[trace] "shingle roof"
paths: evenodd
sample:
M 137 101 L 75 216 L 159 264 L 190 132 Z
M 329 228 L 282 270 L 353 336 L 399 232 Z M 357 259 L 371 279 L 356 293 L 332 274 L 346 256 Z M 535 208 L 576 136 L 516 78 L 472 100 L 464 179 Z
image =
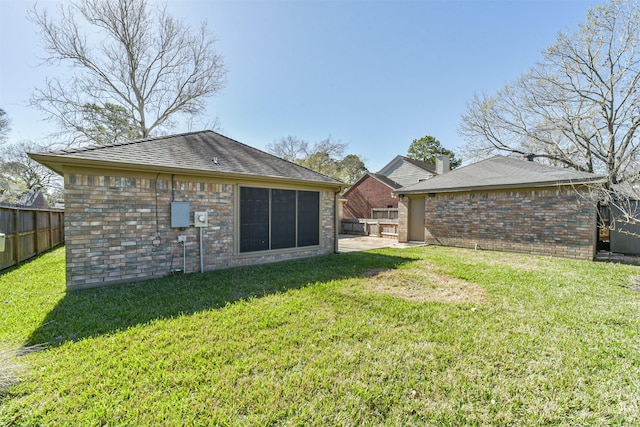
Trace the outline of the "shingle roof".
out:
M 580 183 L 603 180 L 603 177 L 590 173 L 577 171 L 570 169 L 553 167 L 534 162 L 503 156 L 495 156 L 488 159 L 459 168 L 447 173 L 394 191 L 396 193 L 407 194 L 464 191 L 497 188 L 516 188 L 540 186 L 553 186 L 563 184 Z
M 28 153 L 32 158 L 62 174 L 63 165 L 85 165 L 89 166 L 118 168 L 130 170 L 168 170 L 176 172 L 197 172 L 208 175 L 224 174 L 266 178 L 285 179 L 330 184 L 345 185 L 340 181 L 277 157 L 209 130 L 140 140 L 103 146 L 92 146 L 76 149 L 62 150 L 45 153 Z
M 435 174 L 436 172 L 436 166 L 432 164 L 428 163 L 418 160 L 403 156 L 398 156 L 401 158 L 405 161 L 424 170 Z
M 368 175 L 370 175 L 379 181 L 386 185 L 392 189 L 397 189 L 402 187 L 402 185 L 384 175 L 377 173 L 368 173 Z
M 398 189 L 402 187 L 402 185 L 398 183 L 384 175 L 376 173 L 367 172 L 343 194 L 343 198 L 348 195 L 358 187 L 360 183 L 364 181 L 370 177 L 389 187 L 389 189 L 393 191 L 393 190 Z
M 435 165 L 424 162 L 406 157 L 407 156 L 397 155 L 388 163 L 380 169 L 377 173 L 384 175 L 386 170 L 393 165 L 399 162 L 403 162 L 408 163 L 419 168 L 432 174 L 436 174 L 436 169 Z

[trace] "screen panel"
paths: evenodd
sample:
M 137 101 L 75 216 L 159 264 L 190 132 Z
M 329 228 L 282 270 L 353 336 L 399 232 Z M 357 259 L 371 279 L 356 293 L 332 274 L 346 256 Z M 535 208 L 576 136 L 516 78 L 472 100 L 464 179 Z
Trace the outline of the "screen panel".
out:
M 240 192 L 240 252 L 249 252 L 267 250 L 269 249 L 269 190 L 263 188 L 241 187 Z
M 270 191 L 272 195 L 271 206 L 271 249 L 291 248 L 296 246 L 296 191 L 292 190 L 279 190 L 275 189 Z
M 298 191 L 298 224 L 297 228 L 298 234 L 298 239 L 297 246 L 310 246 L 319 244 L 319 228 L 320 216 L 319 211 L 320 207 L 319 192 L 313 191 Z

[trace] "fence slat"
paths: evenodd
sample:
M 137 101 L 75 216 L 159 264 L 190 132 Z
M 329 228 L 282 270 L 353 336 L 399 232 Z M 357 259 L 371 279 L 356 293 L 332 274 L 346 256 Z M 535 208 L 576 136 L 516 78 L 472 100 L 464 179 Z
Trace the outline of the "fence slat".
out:
M 0 207 L 0 233 L 6 234 L 5 251 L 0 252 L 0 270 L 10 267 L 35 256 L 54 247 L 64 244 L 64 211 L 56 209 L 36 209 L 5 207 Z

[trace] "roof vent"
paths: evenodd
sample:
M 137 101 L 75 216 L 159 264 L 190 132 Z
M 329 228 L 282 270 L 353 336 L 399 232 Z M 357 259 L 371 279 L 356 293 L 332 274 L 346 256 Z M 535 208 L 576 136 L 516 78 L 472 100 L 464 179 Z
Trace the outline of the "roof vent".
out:
M 215 165 L 219 165 L 218 158 L 219 157 L 213 157 L 213 162 Z

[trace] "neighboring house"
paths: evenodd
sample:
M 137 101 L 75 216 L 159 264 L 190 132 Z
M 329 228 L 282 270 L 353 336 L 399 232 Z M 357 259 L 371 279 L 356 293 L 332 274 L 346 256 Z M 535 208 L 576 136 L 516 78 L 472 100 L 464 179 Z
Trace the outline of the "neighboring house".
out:
M 377 173 L 367 173 L 349 189 L 345 192 L 341 200 L 343 204 L 340 218 L 353 219 L 365 219 L 372 218 L 372 208 L 398 208 L 398 200 L 393 191 L 404 186 L 411 185 L 430 178 L 436 175 L 436 166 L 423 162 L 398 155 Z M 439 162 L 438 167 L 445 168 L 442 173 L 448 171 L 448 160 L 445 164 Z
M 419 240 L 431 244 L 556 256 L 593 260 L 597 246 L 596 209 L 591 203 L 585 203 L 579 193 L 586 191 L 585 184 L 604 181 L 602 177 L 589 173 L 552 167 L 535 162 L 500 156 L 495 157 L 456 169 L 447 174 L 395 190 L 399 198 L 399 241 Z
M 346 191 L 341 200 L 343 204 L 341 218 L 361 219 L 366 218 L 372 218 L 372 209 L 377 208 L 398 208 L 398 198 L 391 192 L 403 186 L 385 176 L 378 173 L 367 173 L 350 188 Z
M 337 247 L 337 197 L 345 186 L 342 182 L 286 161 L 211 131 L 203 131 L 116 144 L 28 155 L 64 176 L 65 186 L 65 221 L 68 289 L 80 289 L 163 276 L 180 271 L 188 272 L 203 271 L 334 253 Z
M 396 183 L 402 186 L 406 186 L 411 185 L 423 180 L 429 179 L 436 175 L 436 166 L 431 164 L 416 160 L 403 156 L 398 155 L 378 172 L 379 175 L 385 176 Z M 444 172 L 448 171 L 448 160 L 447 163 L 447 168 Z
M 8 200 L 0 200 L 0 206 L 7 207 L 25 208 L 36 209 L 48 209 L 49 207 L 48 203 L 44 195 L 40 190 L 36 189 L 25 191 L 12 198 Z

